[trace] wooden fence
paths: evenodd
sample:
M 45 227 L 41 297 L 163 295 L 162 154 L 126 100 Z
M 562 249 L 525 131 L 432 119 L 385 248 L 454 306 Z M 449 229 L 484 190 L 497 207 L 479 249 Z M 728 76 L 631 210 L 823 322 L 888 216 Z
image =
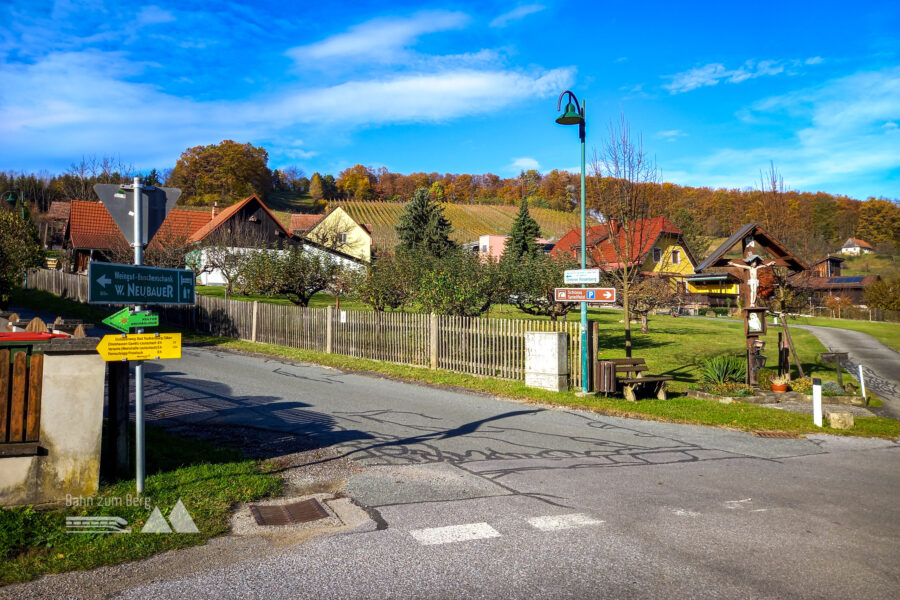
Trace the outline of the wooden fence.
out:
M 455 372 L 517 380 L 525 379 L 525 331 L 563 331 L 568 333 L 570 383 L 576 388 L 581 386 L 581 349 L 580 326 L 577 322 L 499 319 L 400 312 L 384 312 L 311 308 L 209 297 L 197 294 L 194 306 L 151 306 L 163 321 L 178 327 L 233 338 L 396 363 L 450 370 Z M 73 300 L 88 302 L 87 276 L 40 269 L 29 271 L 28 287 L 45 290 Z

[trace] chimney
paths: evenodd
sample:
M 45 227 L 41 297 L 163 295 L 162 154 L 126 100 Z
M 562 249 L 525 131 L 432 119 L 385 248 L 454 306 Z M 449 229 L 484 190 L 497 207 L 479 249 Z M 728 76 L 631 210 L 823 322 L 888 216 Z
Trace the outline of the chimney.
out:
M 211 211 L 211 219 L 213 219 L 217 216 L 218 212 L 218 205 L 217 201 L 215 201 Z

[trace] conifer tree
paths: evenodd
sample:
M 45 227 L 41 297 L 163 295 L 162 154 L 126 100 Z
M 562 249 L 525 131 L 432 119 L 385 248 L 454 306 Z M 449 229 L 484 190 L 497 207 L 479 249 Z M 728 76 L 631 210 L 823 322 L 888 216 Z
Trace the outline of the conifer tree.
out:
M 508 237 L 504 251 L 504 258 L 511 258 L 516 259 L 526 256 L 530 258 L 536 256 L 539 250 L 535 240 L 540 234 L 540 227 L 536 220 L 531 217 L 528 209 L 527 200 L 523 198 L 519 211 L 514 221 Z
M 410 202 L 406 204 L 396 229 L 400 240 L 399 249 L 426 254 L 439 258 L 454 248 L 455 244 L 449 238 L 453 228 L 445 216 L 441 204 L 431 196 L 428 188 L 422 187 L 416 189 Z

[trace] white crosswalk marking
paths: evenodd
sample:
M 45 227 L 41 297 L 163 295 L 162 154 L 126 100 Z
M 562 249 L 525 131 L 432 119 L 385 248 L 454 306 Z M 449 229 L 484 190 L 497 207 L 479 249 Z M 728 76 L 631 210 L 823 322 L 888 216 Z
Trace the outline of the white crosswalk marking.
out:
M 553 531 L 569 529 L 583 526 L 603 524 L 604 520 L 599 520 L 584 514 L 578 513 L 574 514 L 536 517 L 528 519 L 529 524 L 542 531 Z
M 411 535 L 420 543 L 424 545 L 433 545 L 496 537 L 502 535 L 486 523 L 475 523 L 471 524 L 422 529 L 410 531 Z

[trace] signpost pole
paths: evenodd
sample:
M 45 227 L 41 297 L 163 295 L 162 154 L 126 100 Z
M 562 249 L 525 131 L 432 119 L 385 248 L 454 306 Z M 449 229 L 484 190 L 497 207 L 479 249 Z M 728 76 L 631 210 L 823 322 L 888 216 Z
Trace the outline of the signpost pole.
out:
M 139 496 L 144 493 L 145 473 L 144 412 L 143 383 L 143 361 L 135 361 L 135 389 L 136 437 L 136 491 Z M 134 264 L 138 266 L 143 265 L 142 215 L 140 178 L 135 176 L 133 180 L 134 208 Z M 141 311 L 141 306 L 135 306 L 135 312 Z M 139 328 L 136 333 L 143 333 L 143 328 Z
M 581 191 L 581 208 L 580 212 L 581 230 L 581 270 L 586 269 L 586 232 L 585 179 L 585 102 L 582 98 L 581 109 L 582 122 L 579 127 L 581 146 L 581 168 L 580 177 Z M 585 394 L 589 392 L 589 377 L 588 346 L 587 303 L 581 303 L 581 360 L 582 390 Z

